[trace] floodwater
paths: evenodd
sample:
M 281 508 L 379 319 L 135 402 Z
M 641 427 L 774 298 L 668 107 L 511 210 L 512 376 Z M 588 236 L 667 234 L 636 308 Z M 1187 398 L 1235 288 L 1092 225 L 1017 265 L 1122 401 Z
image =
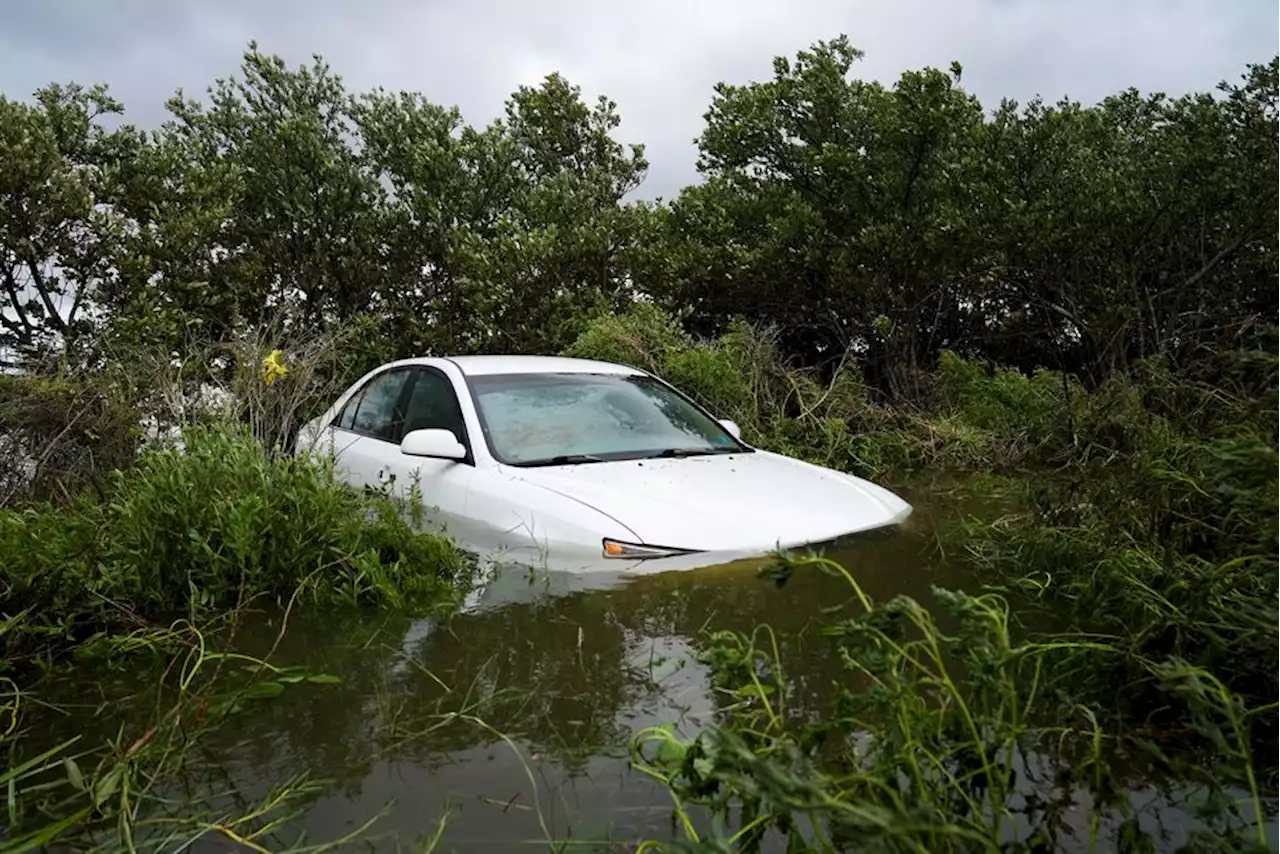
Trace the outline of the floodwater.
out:
M 786 675 L 795 687 L 790 714 L 815 717 L 828 705 L 836 678 L 847 678 L 834 651 L 818 633 L 825 609 L 850 599 L 848 582 L 805 567 L 781 588 L 757 577 L 759 562 L 640 577 L 616 587 L 546 594 L 537 575 L 498 579 L 481 607 L 440 625 L 401 614 L 342 618 L 295 614 L 282 636 L 278 620 L 265 618 L 241 630 L 238 647 L 262 654 L 280 637 L 272 662 L 304 665 L 343 678 L 338 686 L 294 686 L 234 718 L 201 747 L 203 760 L 246 800 L 265 795 L 272 785 L 304 771 L 325 786 L 275 837 L 275 844 L 328 842 L 364 828 L 358 850 L 419 851 L 445 821 L 437 850 L 492 851 L 547 850 L 547 842 L 568 842 L 574 850 L 632 850 L 637 840 L 670 838 L 674 829 L 668 793 L 628 766 L 627 740 L 642 727 L 671 722 L 688 735 L 716 719 L 718 701 L 696 656 L 711 630 L 773 626 Z M 856 538 L 827 554 L 846 567 L 870 596 L 880 601 L 902 593 L 929 602 L 933 584 L 973 589 L 975 584 L 932 549 L 934 524 L 952 514 L 994 512 L 932 485 L 898 488 L 917 508 L 905 527 L 890 534 Z M 190 850 L 231 851 L 229 843 L 209 837 Z M 118 722 L 101 721 L 112 734 Z

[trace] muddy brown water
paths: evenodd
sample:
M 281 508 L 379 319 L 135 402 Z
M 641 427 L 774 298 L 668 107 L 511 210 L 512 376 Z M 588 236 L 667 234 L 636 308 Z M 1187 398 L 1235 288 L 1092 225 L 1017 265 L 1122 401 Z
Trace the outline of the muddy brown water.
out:
M 323 785 L 267 847 L 338 839 L 370 822 L 355 850 L 417 851 L 446 819 L 438 850 L 545 850 L 548 840 L 567 842 L 572 850 L 629 850 L 638 840 L 671 838 L 673 819 L 669 794 L 630 767 L 626 743 L 640 728 L 670 722 L 687 735 L 716 720 L 717 699 L 696 656 L 709 630 L 772 626 L 792 692 L 790 714 L 814 717 L 829 705 L 837 679 L 847 678 L 834 651 L 818 633 L 824 610 L 851 598 L 846 581 L 803 568 L 782 589 L 756 576 L 761 562 L 641 577 L 616 587 L 546 595 L 537 576 L 503 578 L 478 612 L 460 614 L 444 624 L 400 614 L 337 618 L 298 612 L 281 636 L 279 618 L 264 616 L 240 629 L 237 646 L 255 654 L 268 650 L 280 635 L 275 664 L 299 664 L 343 678 L 337 686 L 293 686 L 278 697 L 255 703 L 202 744 L 198 762 L 204 786 L 238 793 L 222 800 L 249 802 L 303 771 Z M 857 537 L 827 553 L 851 571 L 869 596 L 880 601 L 902 593 L 927 603 L 933 585 L 974 589 L 976 583 L 932 547 L 936 522 L 958 513 L 994 514 L 998 507 L 938 484 L 915 483 L 898 489 L 917 509 L 904 528 L 887 536 Z M 120 724 L 101 712 L 101 702 L 130 692 L 128 674 L 93 680 L 100 694 L 93 699 L 53 689 L 47 699 L 66 708 L 55 729 L 108 737 Z M 231 851 L 227 841 L 210 835 L 188 850 Z M 1147 824 L 1168 829 L 1168 811 L 1158 802 Z M 1136 801 L 1159 801 L 1152 792 L 1134 792 Z M 1175 818 L 1171 844 L 1186 835 Z

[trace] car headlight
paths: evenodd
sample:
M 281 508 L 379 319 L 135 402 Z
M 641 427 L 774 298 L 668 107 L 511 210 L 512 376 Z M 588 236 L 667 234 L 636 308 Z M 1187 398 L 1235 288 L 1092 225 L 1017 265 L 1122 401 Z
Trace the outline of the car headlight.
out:
M 603 542 L 603 555 L 607 558 L 634 559 L 660 558 L 691 554 L 694 550 L 664 547 L 623 542 L 605 538 Z

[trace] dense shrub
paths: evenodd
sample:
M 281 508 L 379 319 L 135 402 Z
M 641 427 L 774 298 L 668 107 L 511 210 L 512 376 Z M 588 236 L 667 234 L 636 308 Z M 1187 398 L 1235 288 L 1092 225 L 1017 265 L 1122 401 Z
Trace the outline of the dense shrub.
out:
M 901 469 L 1039 472 L 1020 487 L 1022 512 L 997 524 L 974 520 L 950 533 L 947 552 L 967 557 L 990 581 L 1053 605 L 1051 625 L 1118 638 L 1127 653 L 1093 672 L 1103 687 L 1123 680 L 1135 688 L 1113 713 L 1140 720 L 1170 698 L 1157 688 L 1149 665 L 1172 656 L 1209 670 L 1253 706 L 1276 696 L 1277 484 L 1275 356 L 1254 351 L 1208 356 L 1193 373 L 1149 358 L 1130 377 L 1113 376 L 1092 391 L 1062 374 L 1043 370 L 1030 375 L 942 353 L 938 369 L 926 382 L 925 409 L 873 404 L 862 385 L 842 370 L 827 384 L 782 362 L 769 334 L 742 323 L 714 342 L 697 342 L 677 331 L 674 320 L 648 304 L 629 315 L 605 318 L 592 325 L 569 352 L 635 364 L 661 374 L 720 414 L 739 421 L 749 442 L 853 473 L 882 477 Z M 1271 739 L 1275 728 L 1258 725 L 1254 732 Z
M 1039 369 L 1030 377 L 1014 369 L 996 367 L 965 359 L 949 351 L 942 351 L 935 384 L 941 410 L 953 412 L 972 427 L 995 432 L 1007 443 L 1026 451 L 1039 450 L 1052 443 L 1060 444 L 1073 427 L 1073 405 L 1085 394 L 1078 384 L 1055 372 Z
M 301 335 L 275 327 L 253 329 L 217 343 L 192 338 L 181 356 L 146 345 L 109 339 L 77 365 L 36 366 L 49 372 L 0 376 L 0 507 L 31 501 L 67 502 L 87 488 L 105 490 L 114 471 L 131 467 L 141 449 L 174 444 L 184 428 L 195 425 L 246 428 L 271 454 L 288 451 L 301 425 L 322 411 L 361 374 L 390 358 L 362 339 L 370 335 L 370 324 L 355 321 L 338 325 L 321 335 Z
M 208 420 L 246 424 L 255 438 L 272 452 L 288 451 L 303 423 L 321 413 L 331 402 L 367 371 L 395 357 L 376 346 L 381 339 L 375 326 L 363 318 L 333 327 L 319 335 L 300 335 L 276 328 L 249 330 L 228 341 L 193 349 L 187 360 L 187 383 L 180 383 L 177 376 L 172 384 L 190 392 L 192 378 L 200 382 L 197 393 L 210 390 L 220 393 L 227 403 L 215 411 L 196 412 Z
M 63 499 L 85 488 L 105 486 L 112 470 L 128 464 L 133 457 L 141 435 L 136 410 L 108 386 L 91 377 L 0 375 L 0 507 L 23 500 Z
M 1131 381 L 1114 378 L 1075 404 L 1075 443 L 1054 449 L 1060 466 L 1056 476 L 1038 478 L 1023 487 L 1023 512 L 995 524 L 973 520 L 947 535 L 954 554 L 966 554 L 990 582 L 1008 585 L 1045 602 L 1052 614 L 1052 626 L 1120 638 L 1128 655 L 1092 675 L 1104 691 L 1121 681 L 1130 687 L 1112 703 L 1115 714 L 1168 721 L 1183 713 L 1164 693 L 1154 691 L 1145 663 L 1175 657 L 1211 671 L 1250 708 L 1274 703 L 1277 692 L 1277 598 L 1280 593 L 1276 512 L 1278 459 L 1273 357 L 1268 361 L 1235 360 L 1242 369 L 1272 376 L 1272 382 L 1219 372 L 1212 387 L 1150 361 Z M 1276 730 L 1273 713 L 1251 720 L 1256 749 L 1274 763 Z M 1226 391 L 1254 389 L 1252 397 Z
M 40 637 L 71 641 L 93 632 L 209 608 L 226 608 L 259 596 L 287 599 L 299 587 L 312 600 L 373 603 L 452 601 L 468 577 L 462 557 L 448 542 L 416 532 L 389 500 L 357 494 L 335 480 L 330 464 L 323 460 L 271 456 L 247 434 L 215 428 L 192 428 L 185 434 L 185 450 L 148 450 L 131 470 L 116 474 L 105 495 L 83 494 L 66 507 L 42 504 L 0 512 L 0 578 L 4 585 L 3 616 L 24 615 L 3 639 L 10 658 Z
M 287 451 L 302 424 L 322 411 L 355 380 L 370 369 L 394 357 L 377 347 L 378 329 L 362 319 L 334 325 L 321 334 L 305 334 L 272 325 L 246 329 L 217 342 L 192 337 L 179 355 L 161 352 L 152 347 L 114 343 L 100 354 L 101 368 L 97 376 L 107 375 L 134 400 L 149 437 L 166 438 L 193 424 L 245 425 L 255 438 L 272 453 Z
M 694 341 L 680 326 L 678 320 L 653 303 L 638 303 L 626 314 L 605 314 L 594 319 L 573 344 L 564 351 L 564 355 L 577 358 L 593 359 L 627 365 L 657 373 L 663 371 L 672 353 L 688 349 L 694 345 Z

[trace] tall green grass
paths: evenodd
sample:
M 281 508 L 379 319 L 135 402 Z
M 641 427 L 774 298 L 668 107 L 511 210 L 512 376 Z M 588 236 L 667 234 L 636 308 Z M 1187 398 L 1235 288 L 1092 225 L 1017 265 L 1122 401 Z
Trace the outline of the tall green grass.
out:
M 963 626 L 958 636 L 944 635 L 918 603 L 899 601 L 871 607 L 858 623 L 833 626 L 848 662 L 873 688 L 851 690 L 851 706 L 832 715 L 835 728 L 865 733 L 870 747 L 839 771 L 810 755 L 810 741 L 831 742 L 829 730 L 794 731 L 778 708 L 786 691 L 762 637 L 718 635 L 708 660 L 736 697 L 726 724 L 690 742 L 660 728 L 645 734 L 637 761 L 671 787 L 680 804 L 698 803 L 725 819 L 730 802 L 739 806 L 736 835 L 701 841 L 688 850 L 753 850 L 765 826 L 787 834 L 801 815 L 836 835 L 805 838 L 822 849 L 839 849 L 841 833 L 874 850 L 1039 850 L 1064 814 L 1039 794 L 1037 826 L 1016 845 L 1001 836 L 1012 825 L 1009 751 L 1064 758 L 1057 768 L 1071 786 L 1085 785 L 1117 822 L 1120 850 L 1145 850 L 1135 825 L 1127 819 L 1105 756 L 1141 754 L 1162 775 L 1192 783 L 1219 797 L 1231 786 L 1248 793 L 1250 817 L 1276 788 L 1278 635 L 1277 494 L 1277 360 L 1274 347 L 1200 354 L 1180 366 L 1153 358 L 1093 389 L 1049 369 L 1028 375 L 943 352 L 934 371 L 913 381 L 916 398 L 888 403 L 872 400 L 847 364 L 824 380 L 781 362 L 767 332 L 740 323 L 718 340 L 699 342 L 671 331 L 673 321 L 653 306 L 592 324 L 569 353 L 632 363 L 665 376 L 720 414 L 738 421 L 755 444 L 878 479 L 907 469 L 1013 475 L 996 483 L 1021 510 L 1000 520 L 969 519 L 940 534 L 944 559 L 969 563 L 989 593 L 940 593 L 937 605 Z M 970 778 L 983 780 L 980 793 L 961 793 Z M 893 633 L 907 625 L 914 640 Z
M 1274 358 L 1244 360 L 1247 370 L 1220 368 L 1212 384 L 1170 374 L 1165 365 L 1151 364 L 1132 382 L 1115 381 L 1081 400 L 1073 443 L 1056 449 L 1058 471 L 1020 488 L 1023 511 L 994 523 L 971 519 L 944 537 L 944 548 L 975 566 L 985 581 L 1018 593 L 1028 625 L 1038 620 L 1059 632 L 1101 634 L 1114 638 L 1126 655 L 1089 675 L 1100 693 L 1112 693 L 1114 715 L 1154 728 L 1189 733 L 1186 710 L 1158 689 L 1151 665 L 1172 657 L 1209 671 L 1249 707 L 1273 707 L 1277 696 L 1278 600 L 1280 596 L 1280 565 L 1277 561 L 1277 448 Z M 1277 734 L 1274 712 L 1250 721 L 1254 748 L 1275 784 Z M 1238 356 L 1219 360 L 1242 365 Z
M 225 770 L 206 754 L 203 745 L 216 730 L 234 723 L 236 716 L 289 690 L 317 690 L 340 681 L 339 677 L 296 667 L 279 667 L 265 660 L 217 648 L 216 625 L 197 626 L 184 620 L 170 626 L 134 632 L 114 639 L 117 646 L 134 654 L 144 651 L 165 655 L 168 664 L 156 670 L 155 705 L 133 704 L 143 717 L 119 720 L 117 734 L 102 742 L 80 733 L 53 744 L 32 744 L 28 721 L 58 710 L 43 703 L 37 690 L 20 689 L 12 680 L 0 680 L 0 716 L 9 725 L 0 732 L 0 748 L 7 762 L 0 774 L 0 787 L 6 792 L 4 830 L 0 834 L 0 853 L 66 850 L 105 852 L 169 852 L 203 843 L 254 851 L 311 852 L 339 850 L 362 836 L 379 816 L 374 816 L 339 839 L 310 844 L 289 826 L 313 799 L 326 790 L 326 784 L 301 771 L 275 783 L 262 795 L 250 796 L 226 789 Z
M 786 559 L 767 571 L 782 583 L 795 571 L 824 571 L 846 579 L 851 599 L 825 630 L 845 661 L 846 673 L 833 708 L 816 724 L 788 715 L 789 684 L 771 630 L 765 625 L 751 633 L 715 632 L 701 653 L 722 699 L 716 725 L 685 738 L 668 724 L 640 731 L 633 744 L 633 764 L 670 789 L 679 831 L 673 844 L 646 843 L 646 850 L 758 852 L 770 844 L 789 851 L 1024 852 L 1067 850 L 1151 851 L 1155 841 L 1138 822 L 1125 773 L 1140 742 L 1103 726 L 1099 704 L 1077 698 L 1073 672 L 1124 654 L 1115 644 L 1089 639 L 1017 640 L 1004 597 L 935 589 L 936 604 L 945 620 L 909 597 L 873 603 L 846 570 L 822 558 Z M 1150 666 L 1163 691 L 1182 694 L 1195 710 L 1191 720 L 1222 747 L 1212 761 L 1217 773 L 1197 778 L 1206 807 L 1192 845 L 1198 850 L 1267 851 L 1259 819 L 1264 815 L 1264 795 L 1254 773 L 1246 732 L 1249 709 L 1204 670 L 1172 660 Z
M 0 777 L 7 813 L 0 853 L 43 850 L 49 846 L 102 851 L 170 851 L 213 837 L 244 850 L 322 851 L 340 847 L 364 831 L 318 846 L 281 835 L 301 808 L 324 787 L 302 773 L 283 781 L 255 802 L 221 796 L 208 783 L 199 745 L 214 728 L 280 693 L 339 681 L 339 676 L 283 667 L 234 651 L 234 626 L 245 608 L 269 600 L 289 612 L 304 605 L 406 607 L 446 612 L 460 602 L 472 580 L 472 567 L 448 541 L 416 531 L 402 506 L 388 499 L 351 490 L 335 478 L 331 460 L 270 453 L 247 429 L 213 425 L 186 429 L 181 447 L 146 451 L 102 486 L 61 503 L 30 503 L 0 511 L 0 750 L 6 759 Z M 39 698 L 42 675 L 73 656 L 80 661 L 107 659 L 146 671 L 160 657 L 154 712 L 148 721 L 122 721 L 118 736 L 104 745 L 76 736 L 51 744 L 33 742 L 31 722 L 50 711 Z
M 185 448 L 144 452 L 134 467 L 115 474 L 104 493 L 84 493 L 66 505 L 38 504 L 0 511 L 0 579 L 5 584 L 3 650 L 10 666 L 24 656 L 71 646 L 97 634 L 129 631 L 155 622 L 231 609 L 260 597 L 358 604 L 449 606 L 458 602 L 470 581 L 470 566 L 448 541 L 416 531 L 395 503 L 380 497 L 356 493 L 336 480 L 330 460 L 272 455 L 244 431 L 201 426 L 185 432 Z
M 1187 710 L 1166 708 L 1168 697 L 1157 689 L 1150 665 L 1171 656 L 1208 670 L 1254 707 L 1277 697 L 1278 596 L 1277 531 L 1277 359 L 1273 348 L 1206 353 L 1181 367 L 1153 358 L 1093 389 L 1048 369 L 1028 375 L 943 352 L 933 373 L 916 378 L 917 399 L 886 404 L 872 400 L 846 363 L 827 380 L 785 365 L 767 332 L 740 323 L 717 341 L 694 341 L 657 307 L 645 304 L 628 315 L 604 318 L 588 327 L 569 353 L 627 362 L 662 374 L 717 412 L 742 423 L 747 439 L 768 448 L 862 475 L 885 479 L 902 470 L 1012 474 L 1012 500 L 1022 511 L 998 521 L 972 519 L 945 533 L 940 542 L 948 559 L 966 561 L 1015 600 L 1016 621 L 1074 635 L 1103 635 L 1116 641 L 1126 654 L 1088 675 L 1102 692 L 1123 684 L 1131 689 L 1114 703 L 1114 720 L 1180 726 Z M 1276 729 L 1273 716 L 1253 722 L 1258 749 L 1275 757 Z
M 948 559 L 968 561 L 990 587 L 978 594 L 938 590 L 933 610 L 909 599 L 872 603 L 849 574 L 826 561 L 781 562 L 773 574 L 781 584 L 792 571 L 835 572 L 849 582 L 852 614 L 834 618 L 827 630 L 849 668 L 838 703 L 817 725 L 788 715 L 789 685 L 769 631 L 713 634 L 703 655 L 723 699 L 718 725 L 691 739 L 663 726 L 640 733 L 633 761 L 672 790 L 681 837 L 668 848 L 701 851 L 756 850 L 778 835 L 800 850 L 1039 851 L 1066 847 L 1072 830 L 1088 845 L 1124 851 L 1150 850 L 1125 791 L 1135 756 L 1158 776 L 1191 784 L 1203 795 L 1206 830 L 1195 846 L 1240 851 L 1263 845 L 1255 824 L 1276 784 L 1277 561 L 1275 360 L 1273 354 L 1224 354 L 1191 370 L 1153 361 L 1094 390 L 1047 370 L 1029 376 L 944 353 L 935 372 L 917 379 L 918 398 L 889 405 L 872 399 L 849 364 L 823 378 L 785 365 L 769 333 L 741 323 L 717 341 L 694 342 L 652 305 L 593 323 L 568 353 L 640 365 L 669 379 L 719 414 L 736 419 L 755 444 L 876 478 L 904 469 L 1031 474 L 1017 490 L 1022 511 L 996 522 L 970 520 L 939 539 Z M 182 450 L 149 450 L 86 492 L 0 510 L 1 677 L 22 678 L 61 654 L 167 652 L 203 674 L 235 677 L 198 692 L 181 687 L 174 717 L 136 751 L 133 740 L 78 757 L 73 744 L 15 751 L 27 690 L 9 680 L 0 719 L 9 721 L 10 838 L 29 848 L 69 832 L 86 848 L 97 838 L 135 843 L 143 814 L 136 807 L 179 771 L 188 729 L 217 709 L 221 717 L 312 677 L 213 650 L 188 628 L 256 600 L 450 608 L 469 584 L 470 568 L 447 542 L 416 533 L 394 502 L 343 488 L 327 461 L 280 456 L 315 380 L 299 372 L 293 389 L 273 385 L 248 403 L 247 428 L 190 427 Z M 311 785 L 295 780 L 258 808 L 232 814 L 197 804 L 160 822 L 171 835 L 143 835 L 162 848 L 188 835 L 217 834 L 248 848 L 266 844 L 282 808 Z M 54 789 L 61 799 L 41 824 L 34 805 Z M 694 818 L 699 810 L 712 815 L 710 832 Z

